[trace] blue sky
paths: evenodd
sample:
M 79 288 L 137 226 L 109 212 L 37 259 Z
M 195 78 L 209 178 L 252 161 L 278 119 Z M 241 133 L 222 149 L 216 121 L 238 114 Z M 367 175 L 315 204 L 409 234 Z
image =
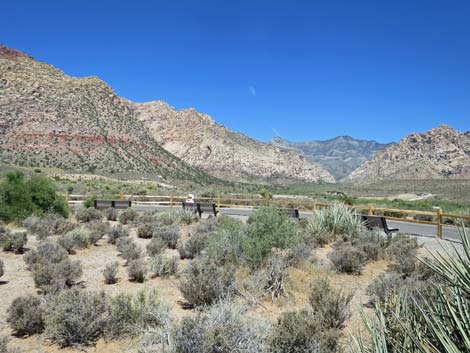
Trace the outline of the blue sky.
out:
M 470 1 L 409 1 L 335 1 L 256 1 L 169 1 L 17 0 L 2 2 L 2 22 L 0 26 L 0 43 L 22 50 L 75 76 L 97 75 L 110 84 L 118 94 L 138 102 L 161 99 L 178 108 L 192 107 L 209 114 L 223 125 L 262 140 L 269 140 L 278 133 L 283 137 L 295 141 L 330 138 L 341 134 L 387 142 L 397 140 L 411 132 L 421 132 L 445 122 L 463 131 L 469 129 L 470 115 Z

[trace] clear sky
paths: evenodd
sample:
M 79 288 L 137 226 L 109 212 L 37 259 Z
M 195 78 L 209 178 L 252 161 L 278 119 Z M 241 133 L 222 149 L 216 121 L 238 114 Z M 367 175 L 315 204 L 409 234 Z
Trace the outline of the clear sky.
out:
M 470 1 L 403 0 L 385 1 L 337 0 L 307 1 L 256 0 L 238 1 L 184 1 L 14 0 L 1 3 L 0 43 L 25 51 L 40 60 L 54 65 L 73 76 L 96 75 L 109 83 L 120 95 L 139 102 L 161 99 L 178 108 L 192 107 L 209 114 L 223 125 L 262 140 L 269 140 L 278 133 L 283 137 L 292 140 L 327 139 L 341 134 L 387 142 L 397 140 L 411 132 L 421 132 L 445 122 L 463 131 L 470 128 Z

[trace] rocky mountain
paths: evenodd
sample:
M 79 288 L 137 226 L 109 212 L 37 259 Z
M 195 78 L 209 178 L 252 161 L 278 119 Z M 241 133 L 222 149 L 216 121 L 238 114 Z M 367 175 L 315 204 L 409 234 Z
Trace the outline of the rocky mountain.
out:
M 275 146 L 288 150 L 298 152 L 312 161 L 318 163 L 331 173 L 338 181 L 346 177 L 366 161 L 372 159 L 377 152 L 391 145 L 392 144 L 382 144 L 374 141 L 355 139 L 349 136 L 340 136 L 332 139 L 321 141 L 292 142 L 276 136 L 270 143 Z
M 0 161 L 21 165 L 54 167 L 88 171 L 152 173 L 165 177 L 190 180 L 215 181 L 214 176 L 233 181 L 318 181 L 335 182 L 328 171 L 293 152 L 288 152 L 226 129 L 212 120 L 208 115 L 199 113 L 193 109 L 176 110 L 163 102 L 134 103 L 117 96 L 110 86 L 96 77 L 73 78 L 50 65 L 40 62 L 17 50 L 0 45 Z
M 364 183 L 386 179 L 422 179 L 445 178 L 470 178 L 470 132 L 463 133 L 445 125 L 423 133 L 413 133 L 403 139 L 397 144 L 378 152 L 372 160 L 366 162 L 352 173 L 346 180 L 352 182 Z
M 96 77 L 74 78 L 67 75 L 50 65 L 40 62 L 21 52 L 0 45 L 0 161 L 19 165 L 54 167 L 90 171 L 154 173 L 163 177 L 192 180 L 197 178 L 202 181 L 211 179 L 208 175 L 188 165 L 162 148 L 153 138 L 139 120 L 135 119 L 128 103 L 116 95 L 110 86 Z
M 333 176 L 322 167 L 295 152 L 285 150 L 250 138 L 242 134 L 232 131 L 217 123 L 209 115 L 198 112 L 194 109 L 177 110 L 161 100 L 142 104 L 131 103 L 135 115 L 143 124 L 149 128 L 154 138 L 166 149 L 189 164 L 199 168 L 210 174 L 225 180 L 240 181 L 252 181 L 265 180 L 273 182 L 294 180 L 313 182 L 321 181 L 328 182 L 334 182 Z

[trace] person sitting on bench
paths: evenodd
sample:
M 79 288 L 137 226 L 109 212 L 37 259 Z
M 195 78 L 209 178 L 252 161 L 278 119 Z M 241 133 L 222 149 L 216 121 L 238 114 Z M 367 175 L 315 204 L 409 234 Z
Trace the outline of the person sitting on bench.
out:
M 184 202 L 188 203 L 192 203 L 196 202 L 194 200 L 194 195 L 192 194 L 188 194 L 188 197 L 186 201 Z

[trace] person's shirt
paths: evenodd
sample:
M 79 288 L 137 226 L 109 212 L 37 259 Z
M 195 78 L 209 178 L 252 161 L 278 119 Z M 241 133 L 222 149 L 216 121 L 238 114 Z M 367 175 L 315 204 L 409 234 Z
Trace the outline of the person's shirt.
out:
M 194 203 L 194 199 L 188 199 L 187 198 L 186 203 Z

